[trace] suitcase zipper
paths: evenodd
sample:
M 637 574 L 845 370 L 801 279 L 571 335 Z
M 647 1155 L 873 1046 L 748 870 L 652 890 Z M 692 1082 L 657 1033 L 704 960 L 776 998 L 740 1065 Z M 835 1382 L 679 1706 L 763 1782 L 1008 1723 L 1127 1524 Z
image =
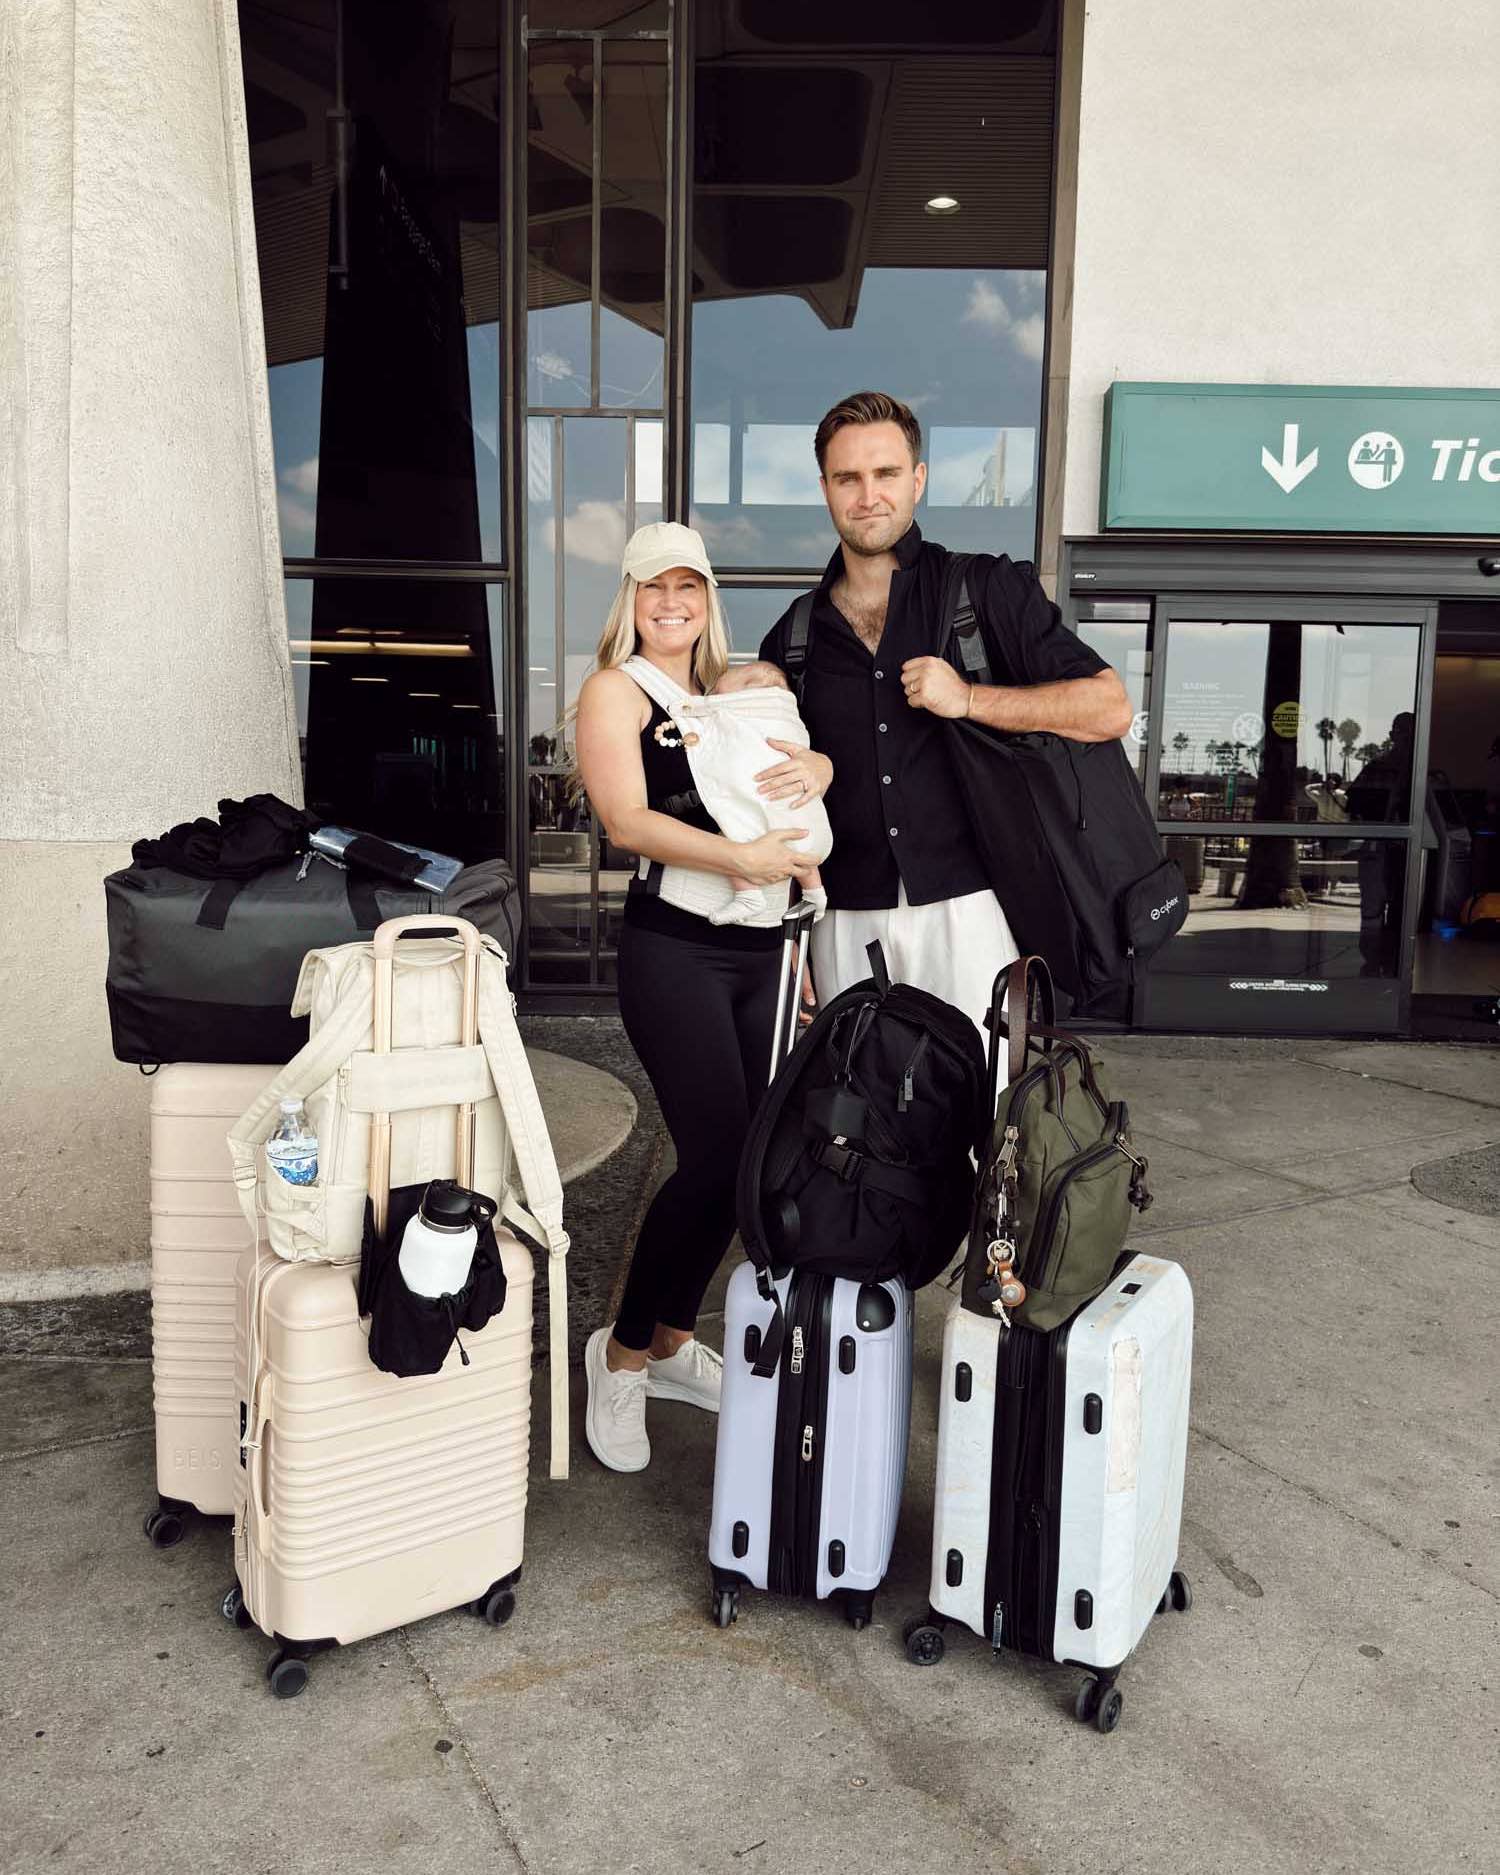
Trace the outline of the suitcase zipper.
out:
M 815 1592 L 821 1495 L 823 1430 L 826 1422 L 826 1376 L 822 1350 L 828 1340 L 833 1278 L 800 1271 L 793 1276 L 786 1303 L 790 1332 L 780 1375 L 773 1457 L 770 1550 L 767 1587 L 775 1592 L 796 1595 Z

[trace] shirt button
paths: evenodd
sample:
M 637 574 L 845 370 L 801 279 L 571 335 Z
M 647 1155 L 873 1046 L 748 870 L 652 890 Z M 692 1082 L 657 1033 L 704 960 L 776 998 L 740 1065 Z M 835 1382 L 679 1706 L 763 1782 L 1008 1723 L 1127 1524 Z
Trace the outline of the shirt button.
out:
M 876 679 L 882 679 L 884 675 L 883 670 L 876 669 L 874 675 Z
M 892 781 L 891 775 L 887 774 L 882 776 L 882 781 L 884 785 L 891 785 Z
M 879 733 L 887 733 L 887 724 L 883 722 L 878 725 Z
M 892 825 L 888 831 L 890 836 L 894 838 L 898 835 L 898 829 Z

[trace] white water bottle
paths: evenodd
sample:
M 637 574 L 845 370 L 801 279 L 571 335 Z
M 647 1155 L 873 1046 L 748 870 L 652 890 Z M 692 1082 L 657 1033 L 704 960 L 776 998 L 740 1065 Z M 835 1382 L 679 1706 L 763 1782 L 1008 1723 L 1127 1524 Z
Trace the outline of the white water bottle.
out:
M 398 1254 L 398 1268 L 408 1291 L 432 1299 L 459 1293 L 467 1282 L 478 1240 L 478 1226 L 495 1215 L 495 1202 L 448 1179 L 430 1181 L 417 1212 L 407 1223 Z
M 316 1182 L 318 1173 L 318 1142 L 309 1125 L 302 1100 L 298 1097 L 280 1100 L 280 1116 L 277 1126 L 266 1142 L 266 1161 L 284 1181 L 295 1186 L 310 1186 Z

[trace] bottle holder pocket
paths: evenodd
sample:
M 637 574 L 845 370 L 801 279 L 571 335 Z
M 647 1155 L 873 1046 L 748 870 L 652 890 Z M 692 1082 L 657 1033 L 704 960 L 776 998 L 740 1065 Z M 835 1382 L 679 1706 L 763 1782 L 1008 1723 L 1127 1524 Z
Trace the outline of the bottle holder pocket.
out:
M 397 1259 L 406 1225 L 419 1209 L 426 1183 L 392 1189 L 384 1237 L 375 1231 L 372 1207 L 366 1202 L 358 1288 L 358 1312 L 370 1318 L 369 1350 L 372 1363 L 386 1373 L 402 1377 L 436 1374 L 457 1345 L 460 1364 L 469 1364 L 460 1334 L 479 1332 L 505 1305 L 506 1282 L 492 1223 L 483 1221 L 465 1285 L 457 1293 L 437 1299 L 418 1295 L 406 1288 Z
M 289 1261 L 327 1260 L 326 1191 L 320 1182 L 297 1186 L 284 1179 L 268 1161 L 262 1147 L 260 1187 L 268 1241 L 275 1254 Z

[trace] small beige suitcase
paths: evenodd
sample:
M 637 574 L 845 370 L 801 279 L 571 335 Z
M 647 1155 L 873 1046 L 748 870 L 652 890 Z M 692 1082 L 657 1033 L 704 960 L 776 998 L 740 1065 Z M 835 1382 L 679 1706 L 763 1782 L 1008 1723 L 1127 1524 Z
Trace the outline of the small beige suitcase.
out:
M 276 1072 L 265 1064 L 178 1063 L 162 1066 L 152 1079 L 149 1150 L 152 1341 L 158 1504 L 145 1518 L 145 1533 L 158 1549 L 180 1541 L 190 1509 L 213 1515 L 231 1514 L 239 1443 L 234 1366 L 236 1264 L 253 1241 L 235 1187 L 226 1131 Z
M 257 1626 L 278 1644 L 265 1672 L 273 1693 L 288 1698 L 303 1691 L 309 1655 L 466 1604 L 495 1627 L 511 1618 L 522 1560 L 528 1475 L 532 1354 L 532 1258 L 524 1244 L 497 1223 L 494 1233 L 506 1279 L 504 1306 L 480 1331 L 464 1330 L 436 1375 L 397 1378 L 374 1367 L 369 1354 L 369 1324 L 357 1314 L 358 1265 L 282 1261 L 265 1244 L 241 1257 L 237 1274 L 235 1364 L 244 1442 L 235 1474 L 235 1583 L 223 1600 L 223 1614 L 241 1627 Z M 391 920 L 375 934 L 375 1053 L 391 1050 L 391 946 L 401 927 L 453 925 L 452 919 Z M 377 1224 L 382 1226 L 389 1193 L 389 1115 L 375 1115 L 372 1122 L 369 1187 Z M 478 937 L 467 930 L 462 1047 L 475 1045 Z M 462 1185 L 473 1178 L 473 1109 L 458 1109 L 457 1178 Z

